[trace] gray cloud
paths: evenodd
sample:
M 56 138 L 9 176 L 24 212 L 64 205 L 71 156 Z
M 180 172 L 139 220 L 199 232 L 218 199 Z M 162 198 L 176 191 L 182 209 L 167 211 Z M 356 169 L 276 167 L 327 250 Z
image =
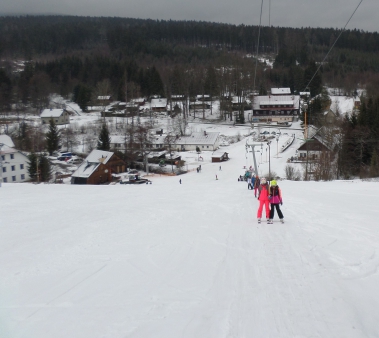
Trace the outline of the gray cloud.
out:
M 118 0 L 67 0 L 63 1 L 59 0 L 2 0 L 1 13 L 40 14 L 49 13 L 88 16 L 111 16 L 158 19 L 189 20 L 251 25 L 258 25 L 261 1 L 257 0 L 250 1 L 244 0 L 237 0 L 233 2 L 229 0 L 194 0 L 185 2 L 174 0 L 130 0 L 126 1 Z M 271 2 L 270 20 L 272 26 L 293 27 L 325 27 L 342 28 L 358 4 L 360 0 L 264 0 L 262 23 L 266 27 L 269 23 L 269 3 Z M 379 31 L 379 26 L 376 15 L 379 9 L 379 0 L 364 0 L 347 28 L 352 29 L 356 28 L 368 31 Z

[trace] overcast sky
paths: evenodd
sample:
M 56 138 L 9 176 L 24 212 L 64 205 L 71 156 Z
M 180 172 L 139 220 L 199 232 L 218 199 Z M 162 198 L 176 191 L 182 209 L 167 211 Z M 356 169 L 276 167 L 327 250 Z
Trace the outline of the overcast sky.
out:
M 53 0 L 2 0 L 1 13 L 6 14 L 62 14 L 86 16 L 112 16 L 138 18 L 206 21 L 224 23 L 255 25 L 259 24 L 261 0 L 193 0 L 189 1 L 167 0 Z M 350 17 L 360 0 L 264 0 L 262 23 L 266 27 L 269 23 L 269 12 L 271 25 L 286 27 L 325 27 L 342 28 Z M 347 28 L 352 29 L 356 28 L 368 31 L 379 31 L 379 0 L 363 0 L 363 1 Z

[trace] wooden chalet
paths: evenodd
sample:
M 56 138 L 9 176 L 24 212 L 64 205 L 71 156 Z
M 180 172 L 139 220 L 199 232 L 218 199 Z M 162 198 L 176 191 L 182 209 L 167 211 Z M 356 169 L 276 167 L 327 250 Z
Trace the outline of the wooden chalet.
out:
M 301 145 L 297 150 L 299 159 L 301 161 L 311 160 L 315 160 L 319 159 L 322 153 L 332 154 L 333 150 L 333 140 L 329 140 L 329 143 L 326 138 L 321 136 L 323 130 L 319 130 L 318 133 L 312 135 L 307 138 L 306 142 Z
M 215 162 L 223 162 L 229 160 L 228 154 L 227 152 L 217 151 L 219 152 L 214 152 L 212 155 L 212 163 Z
M 112 152 L 97 150 L 93 150 L 73 174 L 71 180 L 71 184 L 90 184 L 94 185 L 107 183 L 112 181 L 112 174 L 117 173 L 125 172 L 126 167 L 126 163 L 117 156 Z

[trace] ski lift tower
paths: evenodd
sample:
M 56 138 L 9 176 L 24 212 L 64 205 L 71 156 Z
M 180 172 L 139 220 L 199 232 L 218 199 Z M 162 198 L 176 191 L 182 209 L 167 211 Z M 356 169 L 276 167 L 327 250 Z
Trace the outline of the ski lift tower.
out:
M 254 168 L 256 176 L 258 174 L 258 170 L 256 161 L 255 152 L 255 147 L 261 147 L 261 143 L 253 142 L 252 143 L 249 137 L 246 141 L 245 147 L 246 149 L 246 153 L 247 153 L 251 152 L 253 156 L 254 164 Z

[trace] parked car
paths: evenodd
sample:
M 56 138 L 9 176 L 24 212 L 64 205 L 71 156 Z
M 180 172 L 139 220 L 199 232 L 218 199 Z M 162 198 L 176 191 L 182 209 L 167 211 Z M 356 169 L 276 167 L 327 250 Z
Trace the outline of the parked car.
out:
M 79 164 L 83 162 L 83 159 L 78 157 L 74 157 L 76 158 L 71 158 L 66 161 L 67 163 L 74 164 Z
M 67 161 L 73 157 L 70 155 L 62 155 L 58 157 L 57 160 L 62 161 Z

